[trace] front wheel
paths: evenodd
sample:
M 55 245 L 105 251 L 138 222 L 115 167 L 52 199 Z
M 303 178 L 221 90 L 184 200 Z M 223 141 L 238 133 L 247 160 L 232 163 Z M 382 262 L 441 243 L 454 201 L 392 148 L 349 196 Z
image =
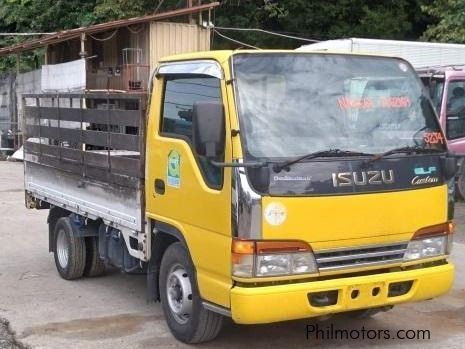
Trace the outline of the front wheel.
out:
M 162 305 L 165 316 L 168 326 L 175 337 L 182 342 L 190 344 L 206 342 L 212 340 L 217 336 L 221 329 L 223 321 L 223 316 L 208 310 L 203 307 L 197 286 L 194 270 L 187 251 L 183 244 L 178 242 L 169 246 L 163 256 L 160 271 L 159 286 Z

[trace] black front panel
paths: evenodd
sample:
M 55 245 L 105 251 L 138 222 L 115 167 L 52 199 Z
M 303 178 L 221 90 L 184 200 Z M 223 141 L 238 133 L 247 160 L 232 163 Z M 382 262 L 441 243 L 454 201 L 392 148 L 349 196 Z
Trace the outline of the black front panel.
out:
M 270 169 L 268 190 L 264 190 L 263 176 L 257 176 L 249 171 L 252 186 L 262 192 L 266 191 L 269 195 L 304 195 L 308 196 L 353 194 L 425 188 L 444 184 L 444 179 L 440 156 L 434 155 L 425 155 L 421 156 L 403 156 L 399 158 L 388 158 L 370 162 L 365 159 L 323 160 L 316 160 L 294 164 L 286 171 L 285 169 L 277 173 Z

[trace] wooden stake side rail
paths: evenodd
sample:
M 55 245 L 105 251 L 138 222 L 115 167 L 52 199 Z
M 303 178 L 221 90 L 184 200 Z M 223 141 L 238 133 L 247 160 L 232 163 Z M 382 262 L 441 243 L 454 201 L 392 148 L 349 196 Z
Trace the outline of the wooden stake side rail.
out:
M 26 136 L 24 144 L 25 160 L 34 162 L 101 181 L 108 182 L 130 187 L 138 186 L 144 177 L 145 139 L 145 109 L 146 95 L 98 94 L 24 94 L 23 99 L 23 105 Z M 79 100 L 79 108 L 72 108 L 73 101 Z M 35 105 L 25 102 L 33 100 Z
M 25 106 L 24 109 L 25 115 L 29 118 L 34 119 L 38 119 L 40 111 L 43 120 L 45 118 L 52 120 L 70 121 L 77 122 L 81 122 L 81 120 L 86 123 L 106 123 L 102 118 L 106 112 L 105 110 L 95 109 L 68 108 L 62 107 L 59 108 L 55 107 L 45 107 Z M 140 118 L 135 115 L 138 111 L 136 110 L 111 110 L 111 119 L 112 125 L 138 127 L 140 126 Z
M 114 149 L 115 150 L 124 150 L 138 152 L 139 150 L 139 136 L 127 134 L 110 132 L 104 131 L 84 130 L 50 126 L 26 125 L 26 134 L 30 137 L 39 137 L 51 139 L 58 141 L 62 144 L 64 142 L 69 142 L 72 144 L 84 144 Z

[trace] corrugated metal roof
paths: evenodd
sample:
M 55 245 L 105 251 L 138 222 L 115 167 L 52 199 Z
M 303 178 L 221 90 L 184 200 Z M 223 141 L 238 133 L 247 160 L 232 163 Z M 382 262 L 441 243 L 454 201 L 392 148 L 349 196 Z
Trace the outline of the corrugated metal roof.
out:
M 212 3 L 175 10 L 165 12 L 127 19 L 123 19 L 99 24 L 62 31 L 36 39 L 3 48 L 0 48 L 0 56 L 31 50 L 51 44 L 57 43 L 80 37 L 82 33 L 90 34 L 102 32 L 121 27 L 137 24 L 166 19 L 191 14 L 213 9 L 219 5 L 219 2 L 212 2 Z

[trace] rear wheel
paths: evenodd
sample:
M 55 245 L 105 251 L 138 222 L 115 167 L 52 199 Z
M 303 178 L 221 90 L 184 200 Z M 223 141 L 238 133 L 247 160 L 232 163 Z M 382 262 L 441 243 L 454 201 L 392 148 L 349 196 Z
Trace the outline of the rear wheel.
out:
M 181 243 L 177 242 L 170 245 L 163 256 L 160 271 L 159 286 L 162 305 L 167 323 L 173 335 L 179 340 L 185 343 L 200 343 L 209 341 L 213 339 L 217 336 L 221 329 L 223 321 L 223 316 L 208 310 L 204 308 L 199 294 L 195 278 L 194 269 L 192 265 L 187 251 Z
M 76 236 L 73 231 L 69 217 L 63 217 L 58 219 L 54 231 L 54 257 L 57 270 L 61 277 L 68 280 L 76 279 L 83 276 L 86 259 L 86 248 L 84 239 Z
M 105 266 L 104 262 L 100 258 L 98 246 L 98 239 L 93 236 L 85 238 L 86 254 L 86 259 L 84 271 L 84 276 L 91 277 L 95 277 L 103 275 L 105 272 Z

